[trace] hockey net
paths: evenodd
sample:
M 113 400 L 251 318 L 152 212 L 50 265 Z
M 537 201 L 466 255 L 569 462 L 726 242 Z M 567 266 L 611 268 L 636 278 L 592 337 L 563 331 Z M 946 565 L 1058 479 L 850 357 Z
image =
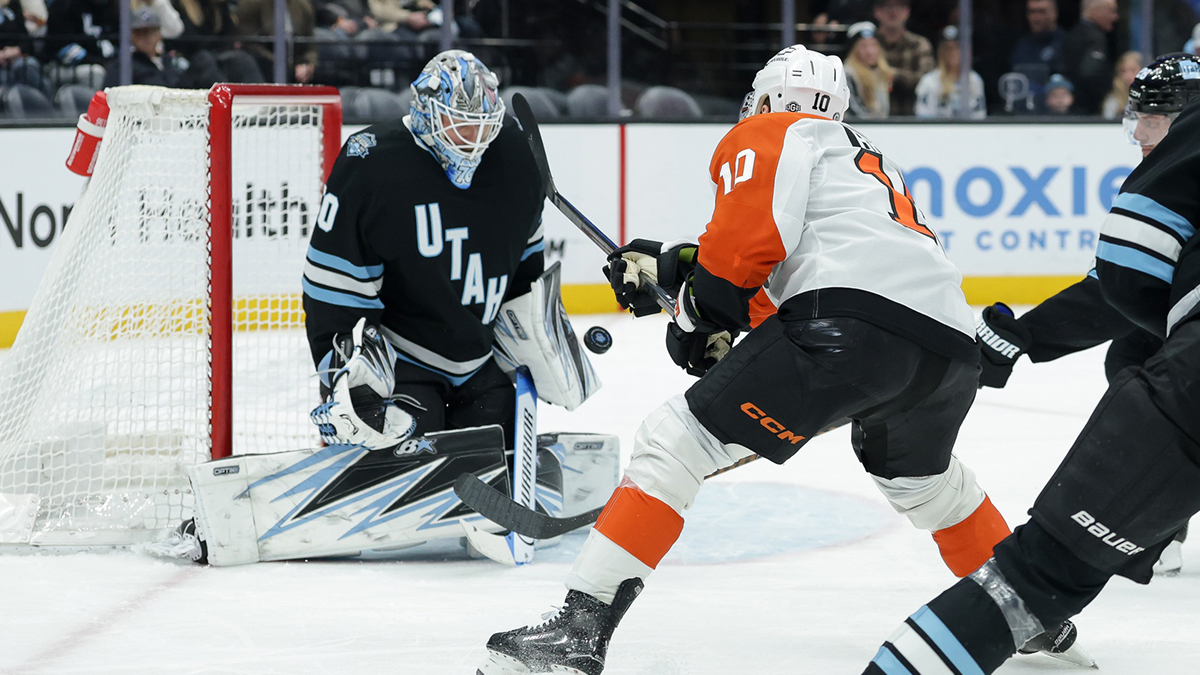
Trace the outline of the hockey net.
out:
M 319 443 L 306 414 L 319 398 L 304 331 L 299 289 L 309 235 L 320 205 L 324 180 L 341 143 L 340 99 L 332 88 L 218 85 L 208 92 L 135 87 L 108 89 L 110 113 L 93 174 L 76 205 L 10 353 L 0 367 L 0 544 L 107 546 L 154 540 L 191 515 L 193 502 L 185 468 L 213 457 L 294 449 Z

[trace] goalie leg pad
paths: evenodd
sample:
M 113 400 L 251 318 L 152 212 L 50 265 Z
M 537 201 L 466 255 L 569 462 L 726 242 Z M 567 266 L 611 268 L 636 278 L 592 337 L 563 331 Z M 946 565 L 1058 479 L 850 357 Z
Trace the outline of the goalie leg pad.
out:
M 338 446 L 260 455 L 244 455 L 196 465 L 189 470 L 197 504 L 196 515 L 198 533 L 207 541 L 210 565 L 233 565 L 259 561 L 350 555 L 364 551 L 406 547 L 434 539 L 462 536 L 461 520 L 495 527 L 461 504 L 452 490 L 453 480 L 466 471 L 507 487 L 507 465 L 500 427 L 492 426 L 430 434 L 405 441 L 391 451 L 370 452 L 359 446 Z
M 528 366 L 540 399 L 573 410 L 600 388 L 600 382 L 570 323 L 560 298 L 560 263 L 555 263 L 532 284 L 530 291 L 501 305 L 495 324 L 494 356 L 505 372 L 513 372 L 520 365 Z

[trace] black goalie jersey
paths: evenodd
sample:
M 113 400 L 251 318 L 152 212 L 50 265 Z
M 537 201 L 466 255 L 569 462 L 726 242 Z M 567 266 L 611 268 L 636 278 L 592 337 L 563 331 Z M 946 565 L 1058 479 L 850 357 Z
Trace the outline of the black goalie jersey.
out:
M 373 126 L 349 138 L 331 172 L 308 252 L 303 281 L 303 301 L 312 356 L 319 370 L 326 368 L 334 334 L 348 334 L 361 316 L 381 327 L 402 359 L 439 373 L 453 384 L 460 385 L 491 358 L 493 335 L 491 326 L 504 300 L 524 294 L 543 270 L 543 240 L 541 217 L 544 198 L 536 165 L 518 127 L 510 118 L 486 152 L 468 190 L 454 187 L 440 165 L 399 120 Z

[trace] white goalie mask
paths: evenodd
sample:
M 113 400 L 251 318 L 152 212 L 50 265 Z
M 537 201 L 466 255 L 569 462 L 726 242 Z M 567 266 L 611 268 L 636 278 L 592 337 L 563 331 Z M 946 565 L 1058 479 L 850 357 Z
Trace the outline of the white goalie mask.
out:
M 765 112 L 797 112 L 815 115 L 838 121 L 843 119 L 850 100 L 850 95 L 843 64 L 840 58 L 811 51 L 802 45 L 793 45 L 782 50 L 772 57 L 756 75 L 753 84 L 753 91 L 747 95 L 741 114 L 742 118 Z

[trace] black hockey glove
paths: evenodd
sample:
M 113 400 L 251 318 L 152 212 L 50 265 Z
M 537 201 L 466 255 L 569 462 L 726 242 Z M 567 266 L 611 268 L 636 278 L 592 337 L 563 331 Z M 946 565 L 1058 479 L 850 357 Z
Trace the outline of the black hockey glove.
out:
M 728 353 L 736 336 L 738 331 L 731 332 L 700 318 L 689 288 L 686 282 L 677 302 L 678 313 L 674 321 L 668 324 L 666 338 L 667 350 L 673 361 L 687 372 L 698 377 L 702 376 Z
M 609 264 L 602 268 L 622 308 L 631 309 L 636 317 L 651 315 L 661 311 L 654 293 L 644 287 L 642 276 L 657 284 L 671 295 L 677 295 L 683 282 L 695 268 L 696 245 L 688 242 L 664 244 L 653 240 L 637 239 L 618 249 L 608 256 Z
M 976 327 L 981 349 L 981 363 L 980 386 L 999 388 L 1004 387 L 1018 358 L 1031 346 L 1033 340 L 1029 330 L 1016 319 L 1011 309 L 1002 303 L 996 303 L 983 310 L 981 318 Z

